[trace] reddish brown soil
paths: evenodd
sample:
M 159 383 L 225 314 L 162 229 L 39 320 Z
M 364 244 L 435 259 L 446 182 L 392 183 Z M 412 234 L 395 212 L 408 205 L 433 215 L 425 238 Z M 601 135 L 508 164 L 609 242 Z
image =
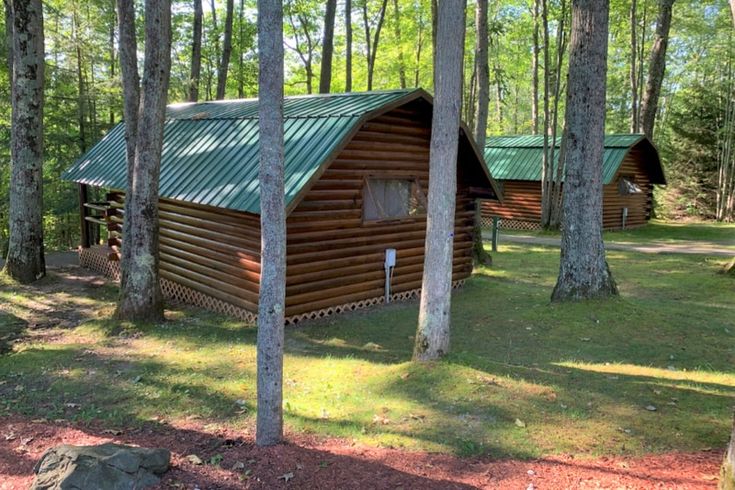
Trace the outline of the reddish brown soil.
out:
M 156 425 L 120 433 L 98 426 L 81 426 L 62 421 L 53 422 L 11 417 L 0 419 L 0 489 L 25 489 L 32 480 L 33 465 L 47 448 L 63 443 L 87 445 L 111 441 L 150 447 L 164 447 L 172 450 L 172 469 L 165 476 L 159 488 L 212 489 L 257 488 L 392 489 L 459 489 L 482 488 L 527 489 L 608 488 L 612 489 L 653 488 L 702 489 L 715 487 L 721 453 L 716 451 L 654 455 L 638 458 L 616 457 L 578 460 L 568 455 L 527 461 L 466 458 L 351 445 L 347 441 L 290 436 L 287 444 L 270 448 L 255 448 L 251 435 L 226 432 L 209 433 L 194 423 L 181 427 Z M 196 465 L 186 458 L 196 454 L 205 464 Z

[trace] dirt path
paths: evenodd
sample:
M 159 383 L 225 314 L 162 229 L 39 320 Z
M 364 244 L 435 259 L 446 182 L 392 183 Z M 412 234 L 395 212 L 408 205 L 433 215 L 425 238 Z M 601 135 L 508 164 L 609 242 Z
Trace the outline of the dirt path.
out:
M 79 255 L 77 251 L 66 251 L 62 252 L 53 252 L 46 254 L 45 259 L 47 268 L 60 268 L 78 266 L 79 262 Z M 4 258 L 0 258 L 0 268 L 4 267 Z
M 0 490 L 26 489 L 32 479 L 32 467 L 47 448 L 63 443 L 80 444 L 98 444 L 111 441 L 150 447 L 164 447 L 172 450 L 173 467 L 164 477 L 159 488 L 202 489 L 274 488 L 357 489 L 573 489 L 577 488 L 642 489 L 654 488 L 699 489 L 715 488 L 721 453 L 711 451 L 654 455 L 638 458 L 615 458 L 578 459 L 567 455 L 526 461 L 510 460 L 495 461 L 485 458 L 458 458 L 454 456 L 358 446 L 342 440 L 312 438 L 290 435 L 286 444 L 270 448 L 255 448 L 252 435 L 224 431 L 208 432 L 195 422 L 180 426 L 159 424 L 131 430 L 93 426 L 74 426 L 65 421 L 29 420 L 17 417 L 0 418 Z M 194 464 L 189 455 L 196 455 L 204 463 Z
M 720 243 L 701 241 L 677 241 L 676 243 L 655 241 L 645 243 L 623 242 L 616 242 L 605 241 L 605 249 L 610 250 L 616 250 L 658 254 L 663 253 L 697 254 L 703 255 L 735 257 L 735 246 L 725 245 Z M 558 247 L 560 246 L 560 239 L 556 237 L 543 237 L 530 235 L 500 234 L 499 243 L 507 242 Z M 483 239 L 488 242 L 492 237 L 487 233 L 483 233 Z

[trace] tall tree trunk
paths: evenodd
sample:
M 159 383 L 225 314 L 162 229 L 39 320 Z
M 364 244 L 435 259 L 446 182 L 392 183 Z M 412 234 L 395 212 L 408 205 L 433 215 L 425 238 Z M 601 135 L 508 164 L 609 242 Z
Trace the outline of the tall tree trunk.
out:
M 225 98 L 225 94 L 227 78 L 232 48 L 232 37 L 234 10 L 234 0 L 227 0 L 226 7 L 226 12 L 224 36 L 222 54 L 218 71 L 218 77 L 216 97 L 217 100 L 221 100 Z
M 638 86 L 637 61 L 638 55 L 637 36 L 637 0 L 631 0 L 630 16 L 631 32 L 631 56 L 629 76 L 630 77 L 631 99 L 631 122 L 630 129 L 632 133 L 637 133 L 639 129 L 638 104 Z
M 550 229 L 558 229 L 561 221 L 561 200 L 563 173 L 563 166 L 558 163 L 563 161 L 561 158 L 565 152 L 565 145 L 562 141 L 558 159 L 556 153 L 556 145 L 558 130 L 558 122 L 559 106 L 561 95 L 561 86 L 563 62 L 566 49 L 566 33 L 565 29 L 567 12 L 567 5 L 566 0 L 561 0 L 560 17 L 557 23 L 556 48 L 556 60 L 554 70 L 554 78 L 553 103 L 551 127 L 551 141 L 554 142 L 549 149 L 549 156 L 550 168 L 552 173 L 550 189 L 550 213 L 548 225 Z
M 12 278 L 23 283 L 31 283 L 46 274 L 43 239 L 43 120 L 44 98 L 44 39 L 43 12 L 41 0 L 10 0 L 10 17 L 5 19 L 12 25 L 12 43 L 10 51 L 12 61 L 11 80 L 11 176 L 9 194 L 9 238 L 8 251 L 4 270 Z
M 188 99 L 191 102 L 197 102 L 199 97 L 199 88 L 201 69 L 201 59 L 202 37 L 203 17 L 202 0 L 194 0 L 193 34 L 192 41 L 192 52 L 190 76 L 190 83 Z
M 123 257 L 120 300 L 118 304 L 117 315 L 120 319 L 146 321 L 160 321 L 163 317 L 163 306 L 159 280 L 158 189 L 163 135 L 171 59 L 171 10 L 169 0 L 145 0 L 145 31 L 144 70 L 141 89 L 136 83 L 138 79 L 137 68 L 127 64 L 136 61 L 135 47 L 134 0 L 119 0 L 121 39 L 121 61 L 124 48 L 126 61 L 122 66 L 124 94 L 133 96 L 132 100 L 125 100 L 126 109 L 139 101 L 134 97 L 138 92 L 140 107 L 135 113 L 137 124 L 134 149 L 128 156 L 128 186 L 125 202 L 125 217 L 123 227 Z M 123 24 L 133 21 L 124 28 L 134 32 L 123 35 Z M 132 120 L 126 119 L 126 127 Z M 130 154 L 134 157 L 131 165 Z M 123 37 L 126 43 L 123 47 Z
M 333 50 L 334 40 L 334 31 L 336 11 L 336 0 L 327 0 L 324 28 L 320 77 L 319 93 L 329 93 L 331 88 Z
M 283 431 L 282 394 L 286 262 L 286 232 L 284 190 L 283 94 L 283 12 L 281 0 L 258 0 L 259 88 L 260 170 L 259 174 L 261 213 L 261 269 L 257 340 L 257 422 L 256 443 L 261 446 L 278 444 L 281 440 Z
M 422 51 L 424 40 L 424 31 L 423 10 L 419 4 L 417 24 L 417 37 L 416 56 L 415 60 L 414 83 L 414 87 L 419 87 L 420 83 L 420 67 Z
M 79 17 L 75 7 L 72 17 L 72 38 L 75 46 L 76 60 L 77 89 L 78 95 L 77 113 L 78 118 L 79 140 L 79 145 L 80 153 L 85 153 L 87 149 L 86 134 L 86 109 L 87 95 L 85 91 L 81 42 L 79 35 Z
M 382 0 L 381 7 L 378 16 L 378 22 L 375 28 L 375 32 L 371 36 L 370 22 L 368 12 L 368 2 L 363 3 L 363 17 L 366 41 L 367 69 L 367 90 L 371 91 L 373 87 L 373 80 L 376 57 L 381 32 L 385 17 L 387 6 L 387 0 Z
M 563 198 L 564 220 L 562 231 L 560 271 L 551 299 L 557 301 L 604 297 L 617 294 L 617 288 L 606 261 L 602 232 L 602 171 L 604 139 L 607 61 L 609 0 L 572 0 L 572 19 L 566 111 L 566 142 L 564 194 Z
M 540 49 L 539 42 L 539 32 L 540 0 L 533 0 L 533 20 L 534 24 L 533 29 L 532 66 L 532 106 L 531 110 L 532 128 L 532 134 L 537 135 L 539 131 L 539 55 Z
M 660 0 L 656 29 L 649 65 L 648 79 L 641 103 L 641 126 L 645 135 L 652 139 L 653 135 L 661 88 L 665 72 L 666 53 L 668 45 L 672 14 L 673 0 Z
M 489 77 L 488 50 L 488 0 L 477 0 L 476 13 L 476 50 L 475 67 L 477 75 L 477 102 L 475 114 L 475 139 L 479 147 L 483 149 L 485 145 L 487 126 L 489 95 L 489 86 L 490 82 Z
M 351 0 L 345 0 L 345 31 L 346 35 L 345 48 L 345 67 L 346 71 L 345 92 L 352 92 L 352 4 Z
M 444 0 L 438 4 L 437 19 L 437 51 L 435 55 L 435 95 L 433 111 L 430 150 L 430 166 L 425 255 L 419 316 L 413 358 L 422 361 L 436 359 L 448 353 L 450 344 L 450 320 L 454 218 L 456 201 L 458 144 L 461 106 L 462 68 L 464 53 L 465 15 L 466 0 Z
M 551 68 L 549 42 L 550 44 L 548 13 L 549 15 L 548 0 L 541 0 L 541 11 L 543 35 L 543 57 L 544 71 L 543 81 L 544 85 L 543 104 L 543 145 L 542 162 L 541 185 L 542 198 L 541 207 L 541 226 L 545 229 L 550 229 L 551 211 L 551 191 L 553 176 L 552 167 L 553 163 L 550 159 L 551 148 L 556 145 L 556 141 L 550 141 L 551 120 L 550 98 Z
M 238 98 L 242 99 L 245 97 L 244 92 L 244 31 L 243 27 L 244 23 L 244 0 L 240 0 L 238 16 L 238 90 Z
M 401 29 L 401 15 L 398 0 L 393 0 L 394 16 L 394 32 L 398 49 L 399 79 L 401 89 L 407 88 L 406 71 L 403 52 Z
M 109 30 L 109 39 L 108 50 L 110 58 L 109 71 L 109 80 L 111 84 L 115 83 L 117 59 L 116 58 L 115 36 L 116 24 L 116 17 L 115 0 L 111 0 L 111 20 Z M 115 124 L 115 98 L 113 94 L 110 94 L 109 103 L 109 125 L 111 126 Z

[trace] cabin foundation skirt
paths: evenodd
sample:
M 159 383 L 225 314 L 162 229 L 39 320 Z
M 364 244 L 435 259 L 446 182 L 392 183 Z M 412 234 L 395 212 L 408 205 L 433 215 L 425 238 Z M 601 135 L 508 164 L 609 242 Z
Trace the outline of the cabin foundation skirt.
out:
M 257 320 L 257 313 L 249 311 L 164 278 L 161 278 L 161 289 L 164 296 L 167 300 L 195 306 L 236 318 L 250 324 L 255 324 Z M 116 282 L 120 280 L 120 263 L 116 260 L 110 260 L 110 255 L 115 252 L 110 248 L 105 246 L 94 246 L 80 249 L 80 266 L 96 272 Z M 320 319 L 336 314 L 363 309 L 385 303 L 385 297 L 381 296 L 329 307 L 301 314 L 286 317 L 285 321 L 287 325 L 293 325 L 304 321 Z M 419 298 L 421 290 L 420 288 L 391 294 L 391 302 L 397 302 L 413 300 Z M 459 280 L 452 283 L 453 290 L 464 285 L 465 280 Z

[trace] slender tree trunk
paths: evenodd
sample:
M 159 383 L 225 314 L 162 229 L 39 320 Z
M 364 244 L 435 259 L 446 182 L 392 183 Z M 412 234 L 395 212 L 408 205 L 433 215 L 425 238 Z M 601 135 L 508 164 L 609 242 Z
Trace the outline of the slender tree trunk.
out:
M 336 11 L 336 0 L 327 0 L 324 29 L 321 65 L 319 93 L 329 93 L 331 88 L 333 50 L 334 40 L 334 31 Z
M 566 112 L 566 136 L 565 176 L 563 201 L 564 219 L 562 230 L 560 271 L 557 283 L 552 295 L 552 300 L 557 301 L 605 297 L 617 294 L 617 288 L 606 261 L 602 232 L 602 170 L 604 141 L 609 5 L 608 0 L 572 0 L 572 20 Z
M 436 359 L 448 353 L 450 344 L 450 320 L 454 218 L 456 202 L 458 144 L 461 106 L 462 68 L 464 53 L 465 15 L 465 0 L 444 0 L 438 4 L 437 19 L 437 51 L 435 55 L 435 89 L 430 150 L 430 171 L 425 256 L 419 316 L 413 358 L 422 361 Z
M 551 216 L 551 191 L 553 175 L 552 168 L 552 162 L 550 159 L 551 148 L 556 145 L 556 141 L 550 140 L 551 121 L 550 98 L 551 68 L 549 42 L 550 44 L 548 10 L 548 0 L 541 0 L 541 11 L 543 35 L 543 56 L 544 72 L 543 81 L 544 85 L 543 104 L 543 144 L 542 163 L 541 184 L 542 192 L 541 215 L 541 225 L 544 229 L 548 229 L 552 226 L 550 222 Z
M 631 98 L 631 122 L 630 129 L 632 133 L 637 133 L 639 129 L 638 120 L 638 88 L 637 59 L 638 55 L 637 36 L 637 0 L 631 0 L 630 16 L 631 32 L 631 47 L 630 76 Z
M 286 255 L 286 235 L 284 189 L 283 96 L 283 16 L 281 0 L 258 0 L 259 85 L 260 171 L 259 175 L 261 212 L 261 269 L 257 340 L 257 422 L 256 443 L 261 446 L 275 445 L 281 442 L 283 431 L 282 396 Z
M 398 51 L 399 77 L 400 86 L 403 90 L 407 87 L 406 70 L 403 53 L 401 29 L 401 15 L 398 0 L 393 0 L 394 16 L 394 24 L 395 22 L 394 30 Z
M 345 92 L 352 92 L 352 4 L 351 0 L 345 0 L 345 30 L 346 34 L 345 49 L 346 49 L 345 56 L 346 82 L 345 80 Z
M 134 150 L 127 156 L 134 155 L 133 161 L 128 160 L 128 186 L 125 202 L 125 217 L 123 227 L 123 257 L 120 299 L 117 310 L 118 317 L 125 320 L 156 321 L 163 319 L 163 308 L 159 277 L 158 227 L 158 189 L 164 124 L 171 59 L 171 10 L 169 0 L 145 0 L 145 55 L 142 88 L 132 87 L 138 80 L 137 68 L 127 64 L 136 61 L 134 25 L 134 0 L 119 0 L 121 39 L 121 61 L 124 49 L 126 61 L 122 66 L 124 94 L 134 96 L 125 102 L 126 107 L 140 101 L 140 107 L 136 112 L 137 125 Z M 123 34 L 123 23 L 127 24 L 124 29 L 134 31 Z M 126 118 L 126 127 L 132 120 Z M 139 98 L 134 98 L 137 91 Z M 123 47 L 123 37 L 126 43 Z
M 222 55 L 218 71 L 218 77 L 216 99 L 221 100 L 225 98 L 226 84 L 232 48 L 232 36 L 234 12 L 234 0 L 227 0 L 226 7 L 226 12 L 223 44 Z
M 476 13 L 476 50 L 475 67 L 477 74 L 477 104 L 475 114 L 475 139 L 478 145 L 482 149 L 485 145 L 487 126 L 489 95 L 489 86 L 490 82 L 489 77 L 488 50 L 488 0 L 477 0 Z
M 12 278 L 23 283 L 30 283 L 44 276 L 46 272 L 45 265 L 43 236 L 43 127 L 44 93 L 44 39 L 43 12 L 41 0 L 10 0 L 9 16 L 5 19 L 12 27 L 12 43 L 9 48 L 12 60 L 11 79 L 11 176 L 9 194 L 9 238 L 8 251 L 4 271 Z
M 193 34 L 192 43 L 192 51 L 189 94 L 188 99 L 191 102 L 197 102 L 199 97 L 199 88 L 201 69 L 201 59 L 202 37 L 203 17 L 202 0 L 194 0 Z
M 244 23 L 244 0 L 240 0 L 238 18 L 238 91 L 238 98 L 241 99 L 245 97 L 244 92 L 244 31 L 243 27 Z
M 116 24 L 116 17 L 115 0 L 111 0 L 111 19 L 109 31 L 109 38 L 108 51 L 110 56 L 109 73 L 109 79 L 111 84 L 115 83 L 117 59 L 116 58 L 115 36 Z M 111 126 L 115 124 L 115 97 L 111 93 L 109 100 L 109 125 Z
M 79 134 L 79 145 L 80 153 L 85 153 L 87 149 L 86 134 L 86 107 L 87 95 L 85 91 L 81 42 L 79 35 L 79 21 L 78 14 L 75 9 L 72 16 L 72 38 L 75 45 L 76 59 L 77 90 L 78 92 L 78 105 L 77 110 Z
M 420 87 L 420 67 L 422 51 L 424 40 L 424 31 L 423 10 L 419 4 L 417 24 L 417 35 L 416 56 L 415 60 L 414 83 L 414 87 Z
M 658 110 L 659 99 L 665 71 L 666 54 L 668 45 L 672 14 L 673 0 L 660 0 L 655 36 L 650 57 L 648 79 L 641 103 L 641 127 L 646 136 L 653 138 L 655 122 Z
M 534 21 L 533 34 L 532 63 L 532 106 L 531 110 L 532 128 L 532 134 L 537 135 L 539 131 L 539 54 L 540 50 L 539 41 L 539 32 L 540 0 L 534 0 L 533 7 L 533 23 Z
M 371 36 L 371 32 L 368 11 L 368 5 L 366 1 L 363 5 L 363 18 L 365 30 L 367 55 L 367 90 L 371 91 L 373 87 L 374 70 L 378 45 L 387 7 L 387 0 L 383 0 L 378 15 L 378 22 L 375 28 L 374 37 Z
M 550 205 L 549 228 L 558 229 L 561 218 L 561 198 L 563 174 L 563 166 L 558 163 L 562 161 L 556 154 L 556 145 L 558 130 L 558 118 L 561 93 L 562 68 L 566 49 L 566 33 L 565 28 L 567 11 L 566 0 L 561 0 L 560 17 L 557 23 L 557 32 L 556 61 L 554 69 L 554 78 L 553 103 L 551 127 L 551 139 L 554 143 L 550 146 L 549 157 L 549 167 L 552 174 L 550 188 Z M 565 145 L 562 141 L 559 157 L 561 158 Z

